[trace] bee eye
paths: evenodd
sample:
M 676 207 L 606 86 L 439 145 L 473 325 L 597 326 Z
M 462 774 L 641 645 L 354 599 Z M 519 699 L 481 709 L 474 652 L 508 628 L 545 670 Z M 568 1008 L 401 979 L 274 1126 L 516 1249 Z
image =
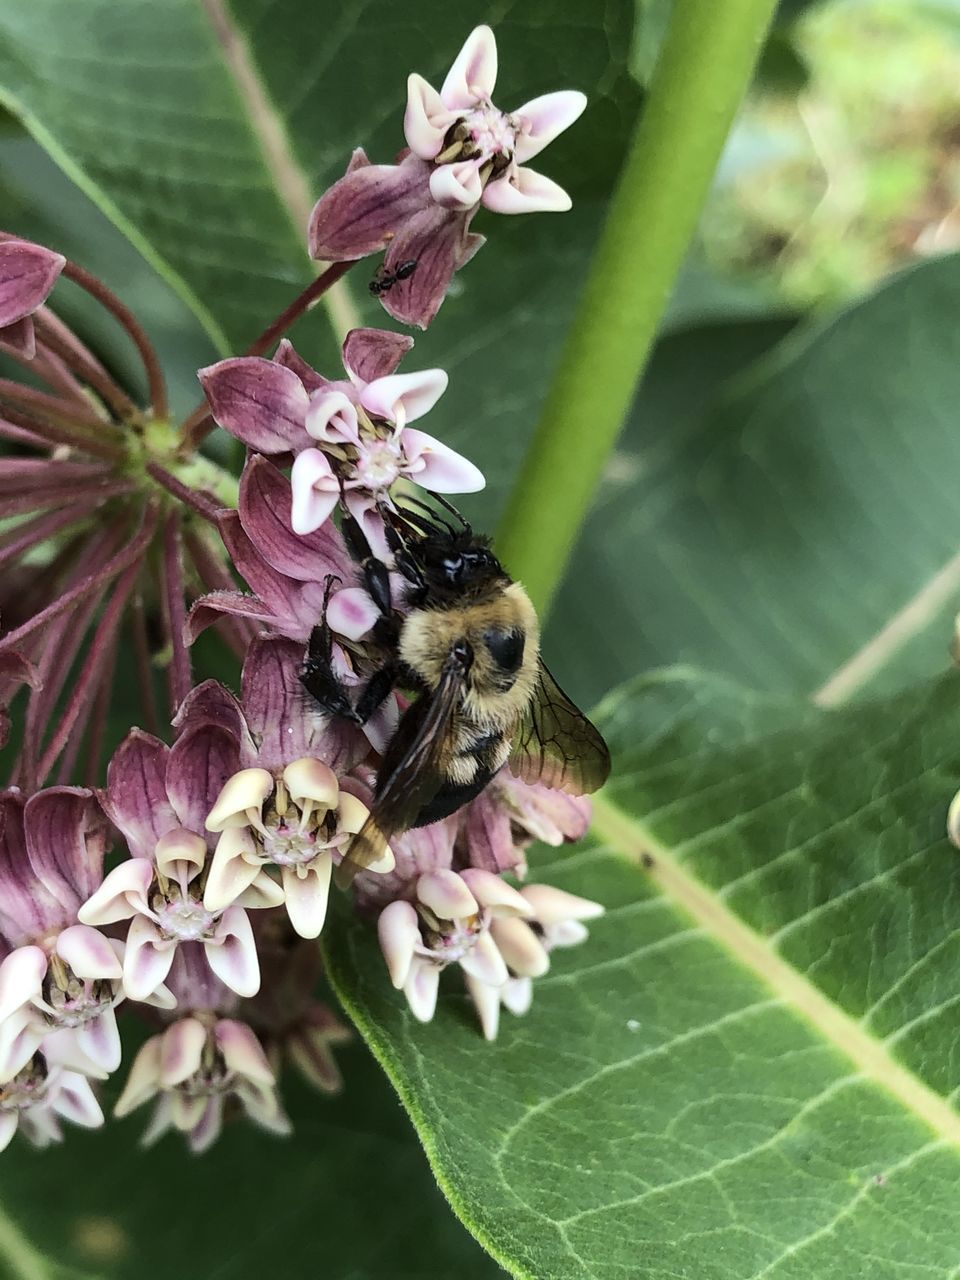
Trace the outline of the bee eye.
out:
M 484 636 L 484 641 L 495 663 L 505 672 L 515 672 L 519 667 L 523 657 L 525 642 L 524 632 L 516 630 L 508 632 L 497 630 L 488 630 Z

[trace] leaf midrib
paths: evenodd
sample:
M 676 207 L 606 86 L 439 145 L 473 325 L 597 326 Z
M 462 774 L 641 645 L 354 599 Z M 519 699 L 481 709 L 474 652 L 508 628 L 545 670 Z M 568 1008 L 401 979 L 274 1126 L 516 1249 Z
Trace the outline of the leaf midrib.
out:
M 854 1064 L 859 1074 L 892 1094 L 907 1110 L 927 1125 L 938 1139 L 960 1146 L 960 1116 L 942 1097 L 891 1056 L 887 1049 L 780 955 L 769 941 L 734 914 L 710 889 L 684 869 L 668 846 L 661 843 L 640 823 L 620 809 L 605 794 L 595 798 L 592 830 L 606 845 L 649 874 L 666 898 L 688 915 L 714 941 L 815 1028 L 819 1036 Z

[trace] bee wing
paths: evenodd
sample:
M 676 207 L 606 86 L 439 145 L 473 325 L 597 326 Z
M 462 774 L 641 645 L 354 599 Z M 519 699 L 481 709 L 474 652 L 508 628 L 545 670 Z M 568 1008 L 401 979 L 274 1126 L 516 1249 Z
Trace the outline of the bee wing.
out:
M 595 792 L 606 780 L 610 771 L 610 756 L 605 741 L 595 727 L 564 693 L 541 660 L 538 680 L 533 697 L 514 738 L 509 759 L 510 771 L 526 783 L 538 783 L 580 795 Z
M 469 663 L 459 654 L 451 653 L 443 668 L 437 690 L 418 699 L 404 713 L 383 757 L 370 815 L 358 835 L 354 837 L 337 872 L 337 883 L 342 887 L 349 884 L 358 870 L 373 865 L 385 855 L 392 836 L 411 827 L 423 806 L 434 796 L 439 786 L 438 772 L 450 719 L 459 704 Z

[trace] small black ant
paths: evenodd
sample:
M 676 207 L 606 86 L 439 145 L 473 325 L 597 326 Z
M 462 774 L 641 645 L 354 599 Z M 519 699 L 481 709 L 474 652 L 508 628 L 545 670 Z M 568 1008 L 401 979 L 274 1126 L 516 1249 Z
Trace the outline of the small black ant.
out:
M 370 292 L 378 296 L 387 293 L 397 283 L 410 277 L 416 269 L 418 264 L 417 260 L 409 260 L 402 263 L 392 272 L 386 272 L 383 266 L 379 267 L 376 276 L 369 284 Z

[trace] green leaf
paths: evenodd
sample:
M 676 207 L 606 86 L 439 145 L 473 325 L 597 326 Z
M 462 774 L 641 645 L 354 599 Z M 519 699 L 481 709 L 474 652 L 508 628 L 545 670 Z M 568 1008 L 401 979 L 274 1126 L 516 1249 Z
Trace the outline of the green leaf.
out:
M 179 1137 L 168 1137 L 147 1153 L 136 1146 L 149 1110 L 93 1134 L 70 1128 L 64 1146 L 37 1153 L 22 1146 L 8 1153 L 0 1168 L 0 1275 L 9 1280 L 189 1280 L 203 1276 L 240 1280 L 255 1276 L 321 1276 L 335 1280 L 427 1280 L 455 1274 L 469 1280 L 491 1280 L 501 1272 L 444 1209 L 419 1146 L 378 1068 L 358 1045 L 339 1054 L 347 1081 L 345 1095 L 331 1099 L 311 1091 L 294 1077 L 283 1086 L 297 1128 L 293 1139 L 278 1139 L 241 1123 L 228 1125 L 216 1147 L 203 1158 L 191 1158 Z
M 441 1184 L 465 1223 L 515 1275 L 525 1277 L 763 1277 L 768 1280 L 955 1275 L 960 1263 L 960 1233 L 951 1200 L 960 1168 L 960 1119 L 951 1104 L 960 1076 L 955 1053 L 955 971 L 960 948 L 960 866 L 942 834 L 947 803 L 960 777 L 960 676 L 885 701 L 831 712 L 753 694 L 722 680 L 679 670 L 641 680 L 606 703 L 600 719 L 614 751 L 614 780 L 597 806 L 596 843 L 535 862 L 534 875 L 607 904 L 583 947 L 554 954 L 552 973 L 537 982 L 532 1012 L 504 1026 L 497 1044 L 483 1047 L 452 974 L 434 1024 L 418 1026 L 390 988 L 371 932 L 358 926 L 327 950 L 335 984 L 413 1116 Z
M 577 694 L 584 700 L 646 667 L 681 661 L 720 670 L 766 690 L 822 691 L 833 703 L 878 673 L 885 689 L 945 668 L 960 577 L 953 478 L 960 464 L 955 408 L 960 399 L 960 364 L 954 314 L 960 279 L 960 256 L 950 256 L 912 268 L 840 315 L 793 333 L 752 365 L 748 361 L 785 331 L 763 323 L 709 326 L 672 336 L 662 342 L 562 590 L 546 646 L 562 672 L 577 672 Z M 838 684 L 826 682 L 855 659 Z

